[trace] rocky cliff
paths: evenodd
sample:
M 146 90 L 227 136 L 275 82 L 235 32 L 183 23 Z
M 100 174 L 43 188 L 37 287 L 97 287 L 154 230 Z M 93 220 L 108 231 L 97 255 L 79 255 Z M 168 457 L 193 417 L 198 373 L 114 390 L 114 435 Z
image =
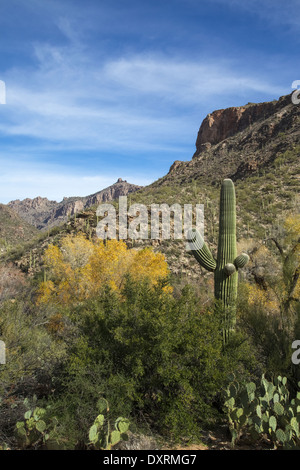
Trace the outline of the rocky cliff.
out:
M 291 106 L 291 100 L 289 95 L 271 102 L 257 103 L 248 103 L 247 105 L 238 107 L 232 107 L 224 109 L 216 110 L 206 116 L 201 125 L 198 134 L 196 142 L 196 154 L 198 154 L 214 145 L 219 143 L 224 140 L 235 135 L 240 132 L 260 122 L 262 122 L 279 112 L 287 106 Z
M 197 136 L 195 152 L 191 161 L 176 161 L 171 165 L 169 173 L 153 185 L 160 185 L 169 184 L 170 180 L 177 183 L 185 183 L 192 180 L 197 180 L 204 183 L 218 184 L 223 178 L 231 178 L 235 181 L 261 171 L 265 171 L 269 166 L 274 164 L 277 157 L 288 149 L 292 149 L 300 143 L 300 105 L 293 104 L 291 100 L 291 94 L 270 102 L 256 104 L 252 103 L 239 107 L 233 107 L 214 111 L 206 116 L 201 125 Z
M 140 186 L 131 184 L 126 181 L 119 178 L 116 183 L 100 191 L 85 197 L 65 197 L 61 202 L 51 201 L 46 198 L 38 197 L 33 199 L 27 198 L 21 201 L 15 200 L 8 203 L 8 206 L 12 209 L 23 219 L 39 229 L 43 229 L 55 226 L 65 222 L 71 216 L 91 206 L 113 200 L 120 196 L 124 196 L 143 188 Z
M 48 217 L 49 213 L 55 210 L 58 203 L 55 201 L 51 201 L 45 198 L 39 196 L 33 199 L 27 198 L 23 200 L 14 200 L 8 203 L 8 207 L 9 207 L 19 215 L 22 219 L 35 226 L 38 227 L 40 223 Z

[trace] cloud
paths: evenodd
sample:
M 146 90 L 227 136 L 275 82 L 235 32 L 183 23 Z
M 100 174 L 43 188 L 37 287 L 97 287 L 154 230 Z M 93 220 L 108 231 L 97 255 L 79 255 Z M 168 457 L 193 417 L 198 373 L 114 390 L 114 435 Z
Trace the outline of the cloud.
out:
M 283 89 L 265 79 L 239 73 L 237 65 L 232 62 L 223 60 L 196 62 L 170 56 L 142 54 L 112 58 L 108 57 L 101 63 L 95 64 L 92 56 L 88 56 L 85 50 L 80 50 L 71 43 L 67 46 L 61 47 L 45 44 L 35 44 L 34 52 L 37 63 L 35 68 L 30 70 L 30 80 L 24 81 L 24 72 L 15 69 L 7 74 L 7 105 L 6 109 L 7 121 L 3 120 L 0 126 L 1 134 L 15 136 L 20 135 L 52 142 L 63 142 L 68 146 L 80 148 L 109 149 L 130 148 L 134 150 L 153 149 L 172 149 L 172 135 L 182 136 L 182 143 L 190 139 L 191 125 L 191 115 L 200 109 L 218 105 L 218 99 L 227 95 L 242 96 L 252 94 L 266 94 L 273 97 L 284 93 Z M 68 37 L 72 35 L 68 29 Z
M 205 103 L 217 95 L 237 93 L 237 95 L 241 92 L 246 93 L 250 91 L 277 95 L 283 91 L 281 87 L 272 84 L 265 80 L 239 74 L 237 64 L 235 69 L 233 64 L 228 61 L 217 60 L 213 62 L 206 59 L 202 62 L 190 62 L 176 58 L 135 56 L 135 57 L 117 59 L 106 64 L 105 71 L 108 76 L 122 87 L 134 90 L 141 93 L 159 96 L 176 103 L 190 106 Z
M 2 120 L 0 131 L 5 135 L 21 135 L 49 141 L 63 142 L 82 148 L 106 149 L 112 146 L 141 149 L 148 147 L 164 148 L 166 136 L 170 136 L 171 129 L 180 128 L 184 132 L 181 120 L 174 115 L 157 113 L 154 106 L 148 101 L 143 104 L 138 99 L 141 92 L 129 90 L 125 83 L 114 81 L 108 61 L 95 67 L 92 59 L 83 54 L 79 54 L 78 49 L 70 45 L 66 48 L 55 47 L 47 44 L 36 45 L 35 50 L 37 66 L 29 72 L 30 80 L 24 81 L 22 70 L 13 70 L 7 74 L 7 105 L 5 111 L 7 120 Z

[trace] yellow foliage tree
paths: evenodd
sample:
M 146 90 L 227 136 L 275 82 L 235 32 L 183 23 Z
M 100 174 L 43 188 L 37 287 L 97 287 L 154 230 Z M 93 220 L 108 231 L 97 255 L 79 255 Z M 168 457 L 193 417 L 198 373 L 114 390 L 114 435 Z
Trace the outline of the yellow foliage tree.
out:
M 274 296 L 272 290 L 265 290 L 261 288 L 255 284 L 246 284 L 245 288 L 247 292 L 248 299 L 248 303 L 253 306 L 263 308 L 268 314 L 277 313 L 279 308 L 279 304 L 277 300 Z
M 51 244 L 44 253 L 44 262 L 49 278 L 40 284 L 38 295 L 38 303 L 55 303 L 63 305 L 72 304 L 83 301 L 98 294 L 104 285 L 108 285 L 115 291 L 120 292 L 126 275 L 129 274 L 137 281 L 147 277 L 153 286 L 161 279 L 167 280 L 169 270 L 164 256 L 159 253 L 154 253 L 151 247 L 139 250 L 127 248 L 126 242 L 115 240 L 107 240 L 106 242 L 99 240 L 95 243 L 87 239 L 83 233 L 76 235 L 68 235 L 61 240 L 60 247 Z M 165 291 L 171 291 L 171 287 L 167 284 Z

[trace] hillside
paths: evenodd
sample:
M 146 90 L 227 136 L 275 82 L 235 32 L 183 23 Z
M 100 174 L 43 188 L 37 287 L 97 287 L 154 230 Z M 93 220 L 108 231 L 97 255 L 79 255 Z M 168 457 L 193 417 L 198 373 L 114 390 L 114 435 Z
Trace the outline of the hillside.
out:
M 271 102 L 255 104 L 250 103 L 242 107 L 217 110 L 208 115 L 201 124 L 196 141 L 196 151 L 190 161 L 175 161 L 172 165 L 168 174 L 153 183 L 150 187 L 156 187 L 172 183 L 181 184 L 187 184 L 194 180 L 205 185 L 209 183 L 214 185 L 227 177 L 237 181 L 251 176 L 264 174 L 268 169 L 272 170 L 274 166 L 279 167 L 291 160 L 290 155 L 281 156 L 288 150 L 293 151 L 297 150 L 292 162 L 296 173 L 292 174 L 295 178 L 300 174 L 296 172 L 298 161 L 298 149 L 294 149 L 300 142 L 300 107 L 291 103 L 291 96 L 287 95 Z
M 34 227 L 19 217 L 19 215 L 6 205 L 0 204 L 0 246 L 1 254 L 11 247 L 22 244 L 31 240 L 39 234 L 38 230 Z

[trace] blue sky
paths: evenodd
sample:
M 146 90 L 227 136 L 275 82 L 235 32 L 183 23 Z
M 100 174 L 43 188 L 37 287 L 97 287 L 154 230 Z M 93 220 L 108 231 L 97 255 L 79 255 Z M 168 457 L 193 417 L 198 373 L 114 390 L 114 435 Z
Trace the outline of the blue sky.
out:
M 276 99 L 291 92 L 292 81 L 299 79 L 300 7 L 299 0 L 102 0 L 3 0 L 0 4 L 0 78 L 6 85 L 6 104 L 0 104 L 0 202 L 39 196 L 59 201 L 65 196 L 81 196 L 91 194 L 112 184 L 120 177 L 136 184 L 147 185 L 167 173 L 174 160 L 190 160 L 195 150 L 195 143 L 200 124 L 207 114 L 217 109 Z

